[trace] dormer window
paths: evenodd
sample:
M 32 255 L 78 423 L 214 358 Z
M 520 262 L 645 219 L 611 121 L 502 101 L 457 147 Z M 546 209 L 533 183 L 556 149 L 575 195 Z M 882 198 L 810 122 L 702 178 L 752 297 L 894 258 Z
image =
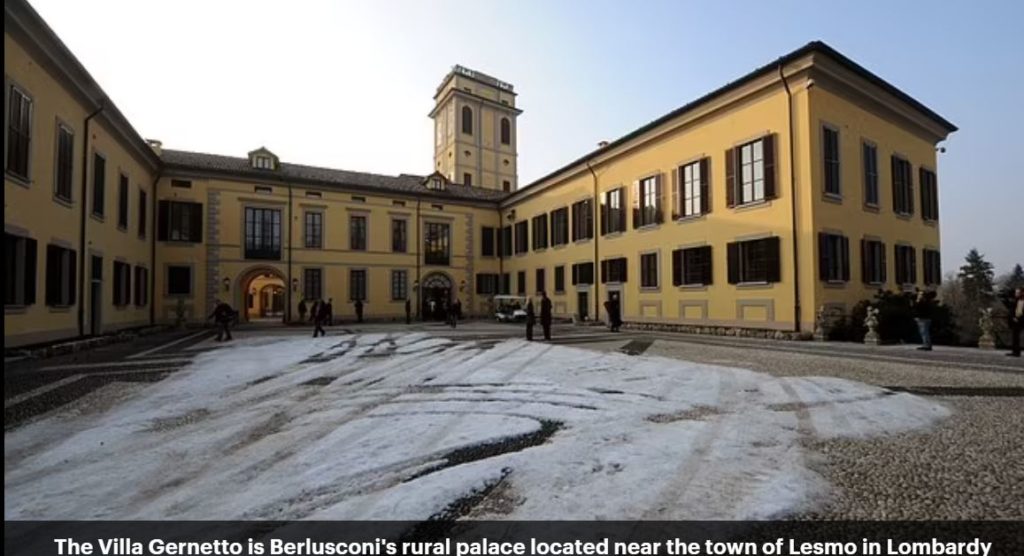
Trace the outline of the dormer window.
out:
M 446 178 L 438 172 L 435 172 L 426 178 L 426 179 L 423 183 L 427 189 L 438 191 L 442 191 L 446 190 L 447 182 Z
M 250 166 L 255 169 L 272 171 L 278 169 L 279 163 L 278 157 L 264 147 L 251 151 L 248 155 Z

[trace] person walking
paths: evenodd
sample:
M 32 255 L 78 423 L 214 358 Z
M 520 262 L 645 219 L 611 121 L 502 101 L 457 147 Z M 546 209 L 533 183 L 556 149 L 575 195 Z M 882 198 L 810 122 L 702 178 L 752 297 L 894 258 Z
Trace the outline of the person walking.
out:
M 326 304 L 318 301 L 318 302 L 314 304 L 312 318 L 314 325 L 314 332 L 313 337 L 316 338 L 320 336 L 326 336 L 326 333 L 323 327 L 323 325 L 326 320 L 327 313 Z
M 447 304 L 447 314 L 446 316 L 448 325 L 452 328 L 456 328 L 457 324 L 457 306 L 458 300 Z
M 363 320 L 363 303 L 361 299 L 356 299 L 354 306 L 356 314 L 357 322 L 362 324 Z
M 552 303 L 545 291 L 541 291 L 540 314 L 540 320 L 543 331 L 545 341 L 551 341 L 552 310 Z
M 329 298 L 327 302 L 324 306 L 323 310 L 325 314 L 324 317 L 325 324 L 328 326 L 333 326 L 333 298 Z
M 405 321 L 407 325 L 411 323 L 411 301 L 407 298 L 404 305 L 405 311 Z
M 527 302 L 525 311 L 526 313 L 526 339 L 529 341 L 533 341 L 533 332 L 536 321 L 536 316 L 532 300 Z
M 454 302 L 454 312 L 456 320 L 462 320 L 462 304 L 460 299 L 456 298 Z
M 605 307 L 608 314 L 610 331 L 614 332 L 618 332 L 622 324 L 621 313 L 621 306 L 617 294 L 613 294 L 612 298 L 605 302 Z
M 1024 288 L 1017 288 L 1015 292 L 1015 299 L 1014 304 L 1009 313 L 1009 320 L 1011 335 L 1011 352 L 1007 354 L 1008 356 L 1021 357 L 1021 335 L 1024 328 Z
M 916 298 L 913 304 L 913 313 L 918 329 L 922 345 L 916 349 L 923 351 L 932 351 L 932 343 L 930 330 L 934 312 L 934 292 L 926 291 L 918 291 Z
M 298 306 L 299 319 L 301 323 L 306 321 L 307 306 L 304 299 L 300 299 Z
M 208 320 L 212 319 L 219 326 L 216 341 L 232 341 L 230 327 L 231 322 L 235 319 L 236 313 L 232 307 L 221 300 L 217 300 L 215 307 Z

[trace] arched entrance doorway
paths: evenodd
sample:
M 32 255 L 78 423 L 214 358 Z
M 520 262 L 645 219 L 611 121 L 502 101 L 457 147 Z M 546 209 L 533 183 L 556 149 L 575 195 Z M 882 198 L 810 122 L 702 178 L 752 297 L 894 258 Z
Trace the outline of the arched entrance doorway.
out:
M 426 276 L 422 281 L 420 286 L 423 320 L 445 320 L 447 304 L 451 301 L 453 283 L 450 277 L 442 273 L 436 272 Z
M 243 297 L 240 313 L 245 320 L 251 322 L 283 322 L 286 316 L 287 305 L 286 299 L 287 295 L 285 282 L 283 276 L 277 271 L 271 268 L 261 268 L 250 271 L 242 276 L 240 287 Z

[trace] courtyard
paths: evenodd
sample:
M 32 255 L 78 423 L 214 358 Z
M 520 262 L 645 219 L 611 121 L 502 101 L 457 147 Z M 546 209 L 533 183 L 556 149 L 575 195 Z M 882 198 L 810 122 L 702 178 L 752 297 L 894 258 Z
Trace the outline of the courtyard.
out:
M 601 328 L 556 325 L 553 342 L 525 342 L 517 326 L 472 322 L 454 330 L 434 324 L 333 326 L 326 337 L 313 339 L 305 328 L 245 326 L 231 343 L 217 343 L 208 331 L 180 332 L 67 357 L 5 364 L 5 519 L 755 519 L 788 518 L 865 519 L 1024 519 L 1024 366 L 997 353 L 944 348 L 922 355 L 909 346 L 874 347 L 629 332 L 614 335 Z

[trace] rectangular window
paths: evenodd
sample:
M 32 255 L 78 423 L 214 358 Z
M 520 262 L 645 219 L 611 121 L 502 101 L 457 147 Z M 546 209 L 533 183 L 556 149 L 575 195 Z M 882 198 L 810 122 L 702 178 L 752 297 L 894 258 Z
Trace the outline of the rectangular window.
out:
M 569 219 L 568 208 L 564 207 L 550 212 L 551 232 L 551 242 L 552 246 L 566 245 L 569 240 Z
M 898 157 L 894 155 L 891 160 L 892 166 L 893 209 L 896 214 L 905 215 L 912 215 L 914 210 L 912 180 L 912 167 L 909 161 Z
M 365 301 L 367 297 L 367 281 L 366 270 L 362 269 L 354 269 L 350 271 L 350 301 L 357 301 L 355 300 Z
M 105 166 L 106 160 L 102 155 L 95 153 L 93 159 L 93 184 L 92 207 L 92 214 L 103 218 L 105 212 Z
M 18 87 L 11 85 L 9 89 L 9 95 L 7 154 L 6 172 L 25 180 L 29 180 L 30 148 L 33 101 Z
M 517 295 L 525 295 L 527 290 L 526 277 L 526 272 L 524 271 L 517 272 L 516 283 Z
M 408 247 L 407 220 L 401 219 L 392 219 L 391 228 L 392 251 L 398 253 L 407 253 Z
M 874 207 L 879 206 L 879 188 L 878 184 L 879 180 L 878 171 L 877 146 L 867 143 L 863 143 L 862 148 L 863 153 L 864 177 L 864 204 Z
M 192 187 L 192 183 L 190 180 L 178 179 L 171 179 L 171 187 L 180 188 L 190 189 Z
M 672 251 L 672 268 L 673 286 L 700 286 L 712 284 L 712 249 L 710 245 L 690 248 L 679 249 Z
M 47 245 L 46 277 L 46 304 L 50 306 L 64 307 L 74 305 L 76 296 L 76 251 L 55 245 Z
M 503 273 L 500 277 L 500 293 L 506 295 L 511 294 L 511 278 L 509 273 Z
M 659 284 L 658 255 L 655 253 L 641 254 L 640 259 L 641 288 L 657 288 Z
M 472 186 L 473 184 L 472 178 L 472 174 L 468 173 L 464 173 L 463 182 L 464 185 L 468 186 Z
M 738 242 L 728 244 L 728 280 L 730 284 L 755 283 L 772 283 L 780 281 L 780 241 L 778 237 L 771 237 L 762 239 Z
M 281 255 L 281 210 L 273 209 L 246 207 L 245 212 L 245 258 L 252 259 L 277 260 Z
M 512 226 L 508 225 L 503 227 L 501 231 L 500 256 L 505 257 L 512 255 Z
M 594 265 L 591 261 L 587 263 L 577 263 L 572 265 L 572 285 L 594 284 Z
M 824 181 L 824 193 L 831 195 L 841 195 L 840 176 L 839 131 L 833 128 L 826 126 L 822 128 L 822 142 Z
M 408 289 L 407 270 L 392 270 L 391 275 L 391 299 L 394 301 L 400 301 L 408 299 Z
M 5 258 L 4 272 L 5 306 L 25 306 L 35 304 L 37 254 L 37 243 L 35 239 L 28 238 L 5 233 L 4 260 Z
M 137 265 L 134 269 L 135 281 L 134 294 L 134 302 L 137 307 L 144 307 L 148 305 L 149 301 L 149 282 L 148 269 Z
M 363 251 L 367 250 L 367 216 L 353 215 L 350 218 L 350 249 L 354 251 Z
M 118 217 L 117 226 L 121 229 L 126 230 L 128 226 L 129 214 L 129 177 L 121 173 L 119 177 L 118 198 Z
M 924 168 L 920 168 L 919 173 L 921 204 L 921 212 L 923 220 L 933 222 L 938 220 L 938 200 L 936 174 L 933 172 Z
M 775 157 L 774 150 L 775 138 L 772 134 L 726 151 L 727 206 L 732 207 L 739 205 L 764 201 L 775 197 Z
M 173 296 L 190 296 L 192 293 L 192 266 L 181 266 L 171 265 L 167 267 L 167 294 Z
M 528 224 L 525 220 L 514 224 L 514 244 L 515 254 L 520 254 L 528 252 Z
M 539 268 L 535 270 L 535 291 L 538 292 L 546 291 L 546 273 L 544 268 Z
M 594 234 L 593 216 L 593 204 L 591 199 L 586 199 L 572 204 L 572 240 L 577 241 L 589 239 L 593 238 Z
M 143 238 L 147 236 L 148 217 L 147 219 L 148 211 L 147 191 L 141 189 L 139 190 L 138 213 L 139 214 L 138 221 L 138 235 Z
M 548 229 L 548 216 L 546 213 L 532 217 L 532 246 L 534 250 L 547 249 L 549 240 Z
M 303 271 L 303 298 L 307 300 L 317 300 L 322 299 L 323 293 L 323 271 L 319 268 L 305 268 Z
M 678 170 L 677 180 L 678 188 L 675 195 L 676 201 L 676 217 L 692 217 L 707 213 L 709 208 L 709 159 L 705 158 L 682 166 Z
M 895 258 L 895 277 L 897 285 L 904 286 L 911 286 L 915 285 L 917 281 L 916 268 L 916 251 L 914 247 L 907 245 L 896 245 L 894 254 Z
M 487 257 L 495 256 L 496 239 L 495 228 L 485 226 L 481 228 L 481 255 Z
M 662 190 L 660 174 L 640 180 L 634 184 L 633 199 L 633 229 L 662 223 Z
M 497 293 L 498 289 L 498 285 L 499 275 L 491 273 L 478 273 L 476 276 L 476 293 L 489 295 Z
M 319 249 L 323 248 L 323 212 L 310 211 L 305 213 L 304 240 L 304 244 L 306 248 L 315 249 Z
M 55 194 L 58 198 L 69 202 L 72 200 L 74 147 L 74 135 L 70 128 L 62 124 L 57 124 L 57 152 L 55 172 Z
M 845 236 L 827 233 L 818 233 L 819 262 L 819 279 L 825 282 L 848 282 L 850 278 L 849 251 L 849 240 Z
M 554 291 L 557 293 L 561 293 L 565 291 L 565 266 L 556 266 L 554 269 Z
M 625 190 L 626 189 L 620 187 L 604 193 L 603 198 L 601 226 L 601 231 L 602 235 L 623 232 L 626 230 Z
M 620 258 L 610 259 L 601 261 L 601 283 L 616 282 L 621 282 L 623 283 L 627 281 L 627 260 L 624 256 Z
M 131 268 L 129 264 L 118 261 L 113 261 L 113 304 L 116 306 L 127 306 L 131 301 Z
M 446 266 L 450 264 L 450 225 L 446 223 L 427 222 L 425 226 L 425 248 L 424 252 L 425 258 L 425 264 Z
M 159 204 L 158 225 L 158 241 L 176 241 L 197 243 L 202 241 L 202 205 L 198 203 L 183 202 L 177 201 L 161 200 Z
M 862 275 L 862 280 L 865 284 L 874 285 L 881 285 L 885 283 L 887 279 L 887 271 L 885 245 L 880 241 L 863 239 L 861 243 Z
M 922 249 L 923 264 L 924 286 L 937 286 L 941 284 L 941 260 L 939 251 L 930 249 Z

